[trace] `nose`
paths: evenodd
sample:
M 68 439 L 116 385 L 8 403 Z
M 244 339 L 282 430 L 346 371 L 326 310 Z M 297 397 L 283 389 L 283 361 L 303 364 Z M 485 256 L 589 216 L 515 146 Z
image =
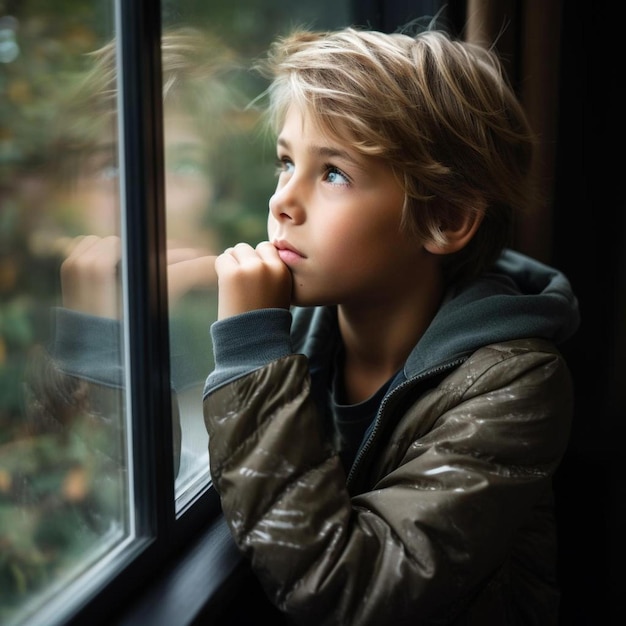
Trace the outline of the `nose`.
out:
M 282 185 L 279 183 L 273 195 L 270 197 L 269 204 L 270 215 L 278 222 L 287 221 L 293 224 L 299 224 L 303 222 L 305 218 L 305 212 L 303 204 L 302 185 L 298 183 L 296 178 L 292 176 L 289 181 Z

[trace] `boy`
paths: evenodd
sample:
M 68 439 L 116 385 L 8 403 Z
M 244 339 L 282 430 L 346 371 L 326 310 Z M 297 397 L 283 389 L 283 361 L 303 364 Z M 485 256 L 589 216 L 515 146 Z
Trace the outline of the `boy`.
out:
M 563 274 L 506 248 L 514 215 L 529 206 L 533 138 L 523 113 L 493 53 L 432 30 L 415 35 L 386 34 L 350 28 L 332 33 L 296 32 L 275 42 L 262 69 L 270 76 L 269 112 L 277 133 L 278 183 L 269 204 L 268 240 L 254 247 L 240 243 L 217 257 L 218 320 L 212 327 L 216 369 L 208 376 L 203 399 L 212 477 L 235 542 L 246 555 L 271 601 L 296 624 L 546 624 L 557 624 L 558 591 L 555 579 L 555 531 L 551 480 L 566 448 L 572 412 L 571 376 L 556 346 L 578 328 L 578 304 Z

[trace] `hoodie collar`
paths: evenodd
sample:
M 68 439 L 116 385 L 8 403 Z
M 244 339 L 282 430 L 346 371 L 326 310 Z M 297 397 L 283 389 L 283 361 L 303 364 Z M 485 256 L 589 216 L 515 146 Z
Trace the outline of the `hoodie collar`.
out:
M 493 271 L 460 288 L 452 287 L 446 295 L 444 302 L 426 331 L 411 353 L 405 365 L 405 374 L 408 379 L 424 370 L 467 355 L 480 347 L 498 342 L 524 338 L 543 338 L 558 345 L 573 335 L 580 323 L 578 302 L 565 275 L 556 269 L 515 251 L 506 249 L 493 267 Z

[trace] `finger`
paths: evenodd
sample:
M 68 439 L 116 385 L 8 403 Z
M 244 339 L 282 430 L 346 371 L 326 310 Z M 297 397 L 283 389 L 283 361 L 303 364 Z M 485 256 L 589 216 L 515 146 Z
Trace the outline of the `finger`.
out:
M 83 240 L 85 236 L 72 237 L 64 236 L 55 238 L 50 245 L 50 249 L 52 253 L 65 258 L 69 255 L 79 242 Z
M 72 275 L 82 275 L 94 272 L 99 269 L 101 272 L 105 272 L 116 265 L 120 258 L 120 242 L 118 237 L 112 237 L 103 239 L 95 236 L 86 236 L 77 242 L 69 254 L 61 264 L 61 277 Z
M 79 262 L 86 269 L 94 268 L 92 269 L 101 268 L 104 272 L 109 268 L 114 267 L 119 261 L 121 257 L 121 242 L 119 237 L 115 236 L 109 236 L 104 238 L 94 237 L 87 237 L 81 242 L 77 246 L 73 251 L 69 259 Z
M 201 257 L 182 261 L 169 265 L 167 278 L 168 284 L 168 294 L 171 306 L 182 296 L 193 289 L 210 289 L 217 286 L 216 257 L 215 255 Z
M 218 275 L 222 272 L 231 271 L 237 268 L 241 268 L 245 263 L 250 247 L 246 244 L 236 244 L 238 245 L 226 248 L 221 254 L 216 257 L 215 266 Z
M 255 250 L 250 244 L 246 243 L 238 243 L 233 247 L 229 248 L 224 252 L 227 253 L 240 264 L 243 264 L 249 261 L 258 259 L 258 256 Z
M 221 254 L 217 255 L 215 264 L 218 271 L 220 267 L 225 267 L 229 265 L 237 263 L 237 261 L 234 255 L 234 251 L 232 247 L 228 247 Z
M 61 265 L 61 285 L 64 307 L 104 317 L 119 318 L 119 280 L 116 270 L 120 258 L 121 244 L 119 237 L 114 236 L 103 238 L 88 236 L 78 242 L 71 254 Z
M 274 245 L 267 241 L 263 241 L 256 245 L 255 250 L 259 257 L 265 262 L 273 264 L 278 263 L 283 264 Z
M 167 248 L 167 263 L 170 264 L 178 263 L 184 261 L 209 256 L 211 255 L 208 249 L 185 247 L 180 248 Z
M 80 256 L 86 250 L 97 244 L 101 241 L 100 237 L 93 235 L 82 235 L 66 241 L 65 255 L 67 259 Z

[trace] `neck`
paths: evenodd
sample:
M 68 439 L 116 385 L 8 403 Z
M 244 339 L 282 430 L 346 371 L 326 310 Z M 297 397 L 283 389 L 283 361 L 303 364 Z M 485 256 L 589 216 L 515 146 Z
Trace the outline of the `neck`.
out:
M 345 351 L 344 370 L 343 374 L 345 390 L 350 403 L 362 402 L 374 393 L 402 367 L 410 353 L 421 337 L 432 320 L 439 306 L 443 293 L 443 282 L 438 278 L 429 284 L 420 284 L 419 289 L 407 290 L 392 302 L 388 300 L 356 305 L 339 305 L 338 310 L 339 327 Z

